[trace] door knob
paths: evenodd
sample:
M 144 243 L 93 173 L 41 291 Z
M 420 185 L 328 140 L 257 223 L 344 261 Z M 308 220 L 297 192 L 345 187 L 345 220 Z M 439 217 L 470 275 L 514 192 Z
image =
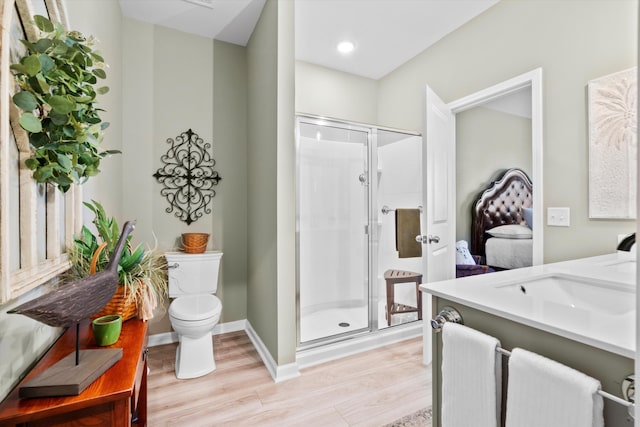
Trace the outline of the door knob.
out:
M 440 239 L 439 236 L 435 236 L 429 235 L 428 238 L 428 243 L 439 243 Z

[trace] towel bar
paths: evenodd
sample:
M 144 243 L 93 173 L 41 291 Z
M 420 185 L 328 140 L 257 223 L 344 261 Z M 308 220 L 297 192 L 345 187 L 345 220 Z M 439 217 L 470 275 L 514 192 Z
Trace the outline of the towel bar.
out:
M 633 408 L 635 408 L 634 400 L 635 380 L 634 375 L 628 375 L 623 382 L 623 394 L 628 401 L 618 397 L 602 390 L 598 390 L 597 393 L 603 397 L 626 407 L 631 418 L 635 419 Z M 464 324 L 462 317 L 458 311 L 454 307 L 445 306 L 435 318 L 431 320 L 431 327 L 436 333 L 441 331 L 443 326 L 447 322 L 451 322 L 460 324 Z M 511 356 L 511 352 L 500 347 L 496 347 L 496 351 L 507 357 Z
M 443 325 L 447 322 L 451 322 L 460 324 L 464 324 L 462 317 L 456 309 L 452 307 L 446 306 L 439 313 L 435 318 L 431 320 L 431 327 L 436 333 L 441 331 Z
M 386 215 L 393 211 L 397 210 L 389 207 L 390 206 L 385 205 L 381 208 L 381 210 L 382 214 Z M 418 206 L 418 208 L 422 213 L 422 205 Z

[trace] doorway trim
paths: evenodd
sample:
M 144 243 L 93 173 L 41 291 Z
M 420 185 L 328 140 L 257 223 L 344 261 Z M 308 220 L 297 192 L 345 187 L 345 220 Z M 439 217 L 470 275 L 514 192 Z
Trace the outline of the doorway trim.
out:
M 525 88 L 530 87 L 531 91 L 531 130 L 532 162 L 533 202 L 533 248 L 532 261 L 533 265 L 542 264 L 544 260 L 543 229 L 543 135 L 542 83 L 542 68 L 538 68 L 522 74 L 449 103 L 448 106 L 454 114 L 473 108 L 484 103 Z

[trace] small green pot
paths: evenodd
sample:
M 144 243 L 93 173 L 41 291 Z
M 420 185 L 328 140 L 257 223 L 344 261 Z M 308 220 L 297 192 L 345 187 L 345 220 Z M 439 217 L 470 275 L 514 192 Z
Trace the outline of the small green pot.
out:
M 98 346 L 108 346 L 117 342 L 121 332 L 122 322 L 122 316 L 118 315 L 107 315 L 94 319 L 92 322 L 93 333 Z

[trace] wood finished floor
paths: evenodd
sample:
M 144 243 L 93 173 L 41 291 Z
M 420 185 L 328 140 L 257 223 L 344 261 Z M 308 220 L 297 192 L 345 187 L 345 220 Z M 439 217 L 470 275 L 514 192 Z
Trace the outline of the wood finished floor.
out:
M 244 331 L 213 336 L 217 369 L 213 373 L 197 379 L 179 380 L 175 378 L 174 367 L 176 343 L 149 348 L 148 405 L 148 423 L 150 427 L 171 426 L 296 426 L 313 427 L 368 426 L 379 427 L 431 405 L 431 369 L 422 365 L 422 339 L 417 338 L 302 370 L 299 378 L 275 384 Z

